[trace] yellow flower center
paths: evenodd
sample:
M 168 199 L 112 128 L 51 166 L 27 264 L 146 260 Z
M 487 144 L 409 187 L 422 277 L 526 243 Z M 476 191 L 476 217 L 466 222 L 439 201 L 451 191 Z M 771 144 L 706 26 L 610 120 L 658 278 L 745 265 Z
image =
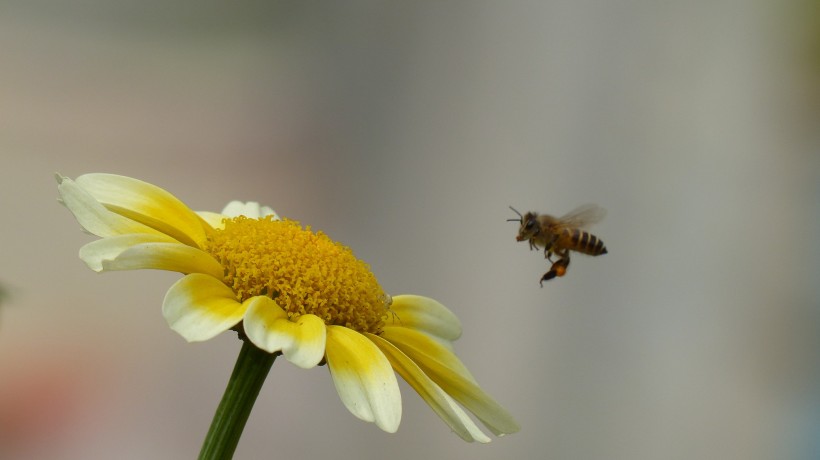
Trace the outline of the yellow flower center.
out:
M 322 232 L 314 233 L 309 228 L 303 229 L 297 221 L 273 220 L 270 216 L 256 220 L 241 216 L 225 220 L 225 228 L 209 232 L 205 249 L 224 266 L 224 283 L 233 289 L 239 301 L 260 295 L 270 296 L 293 319 L 304 314 L 314 314 L 330 325 L 340 325 L 362 332 L 380 333 L 389 310 L 388 299 L 367 264 L 355 258 L 351 250 L 343 245 L 333 241 Z

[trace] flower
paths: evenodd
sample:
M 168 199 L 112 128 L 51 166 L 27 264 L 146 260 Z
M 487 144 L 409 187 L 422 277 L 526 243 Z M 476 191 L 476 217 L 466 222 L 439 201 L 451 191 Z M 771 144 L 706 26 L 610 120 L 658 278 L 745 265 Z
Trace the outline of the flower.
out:
M 108 174 L 86 174 L 74 180 L 57 175 L 60 198 L 85 230 L 101 238 L 81 247 L 79 257 L 94 271 L 157 269 L 181 272 L 184 276 L 169 288 L 161 309 L 170 327 L 189 342 L 206 340 L 233 328 L 267 353 L 279 353 L 298 367 L 310 368 L 326 362 L 341 400 L 352 414 L 389 432 L 397 431 L 401 416 L 401 399 L 395 372 L 405 379 L 452 430 L 466 441 L 490 441 L 460 406 L 464 407 L 497 436 L 518 431 L 518 426 L 509 414 L 482 389 L 454 353 L 452 343 L 461 335 L 461 326 L 455 315 L 434 299 L 414 295 L 387 296 L 366 264 L 355 258 L 350 249 L 294 221 L 280 218 L 270 208 L 254 203 L 231 202 L 222 213 L 194 212 L 166 190 L 134 178 Z

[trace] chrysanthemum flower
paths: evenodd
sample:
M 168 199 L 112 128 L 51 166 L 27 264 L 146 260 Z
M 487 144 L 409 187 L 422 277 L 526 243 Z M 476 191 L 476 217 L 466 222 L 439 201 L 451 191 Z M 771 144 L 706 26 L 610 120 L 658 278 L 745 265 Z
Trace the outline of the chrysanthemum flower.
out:
M 222 213 L 194 212 L 167 191 L 137 179 L 109 174 L 86 174 L 74 180 L 57 175 L 61 200 L 85 230 L 101 238 L 80 248 L 80 258 L 94 271 L 153 269 L 176 271 L 185 275 L 169 288 L 161 310 L 171 328 L 190 342 L 203 341 L 232 329 L 267 353 L 280 354 L 299 367 L 310 368 L 326 362 L 340 398 L 350 412 L 390 433 L 397 431 L 401 416 L 401 400 L 395 372 L 405 379 L 456 434 L 466 441 L 490 441 L 461 407 L 469 411 L 497 436 L 519 430 L 513 418 L 481 388 L 453 351 L 452 342 L 461 335 L 461 326 L 454 314 L 433 299 L 412 295 L 389 296 L 384 292 L 366 264 L 355 258 L 350 249 L 291 220 L 280 220 L 272 209 L 253 203 L 231 202 Z

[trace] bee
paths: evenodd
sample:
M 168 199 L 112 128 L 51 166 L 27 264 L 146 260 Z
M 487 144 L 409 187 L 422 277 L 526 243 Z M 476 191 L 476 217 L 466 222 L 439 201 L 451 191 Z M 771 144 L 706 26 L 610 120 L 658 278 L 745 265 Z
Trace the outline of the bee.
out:
M 579 207 L 559 218 L 550 215 L 527 212 L 524 216 L 510 205 L 510 207 L 520 218 L 506 220 L 519 222 L 520 226 L 516 241 L 528 241 L 531 250 L 543 247 L 546 259 L 552 263 L 551 269 L 543 275 L 539 283 L 543 286 L 543 282 L 565 275 L 570 261 L 570 251 L 574 251 L 584 254 L 595 256 L 604 254 L 608 252 L 602 240 L 583 229 L 603 219 L 606 213 L 604 209 L 596 205 L 585 205 Z M 559 257 L 556 261 L 552 260 L 553 253 Z

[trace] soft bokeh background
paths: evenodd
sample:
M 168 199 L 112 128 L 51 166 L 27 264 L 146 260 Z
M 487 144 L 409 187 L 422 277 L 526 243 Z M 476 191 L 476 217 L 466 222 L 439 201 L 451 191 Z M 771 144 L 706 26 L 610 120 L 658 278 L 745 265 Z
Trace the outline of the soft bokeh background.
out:
M 304 372 L 280 359 L 274 366 L 239 446 L 236 458 L 475 459 L 808 459 L 820 457 L 820 398 L 818 392 L 820 169 L 817 152 L 820 69 L 820 8 L 811 1 L 654 2 L 650 1 L 440 2 L 197 2 L 5 1 L 0 5 L 0 282 L 7 294 L 0 305 L 0 459 L 175 459 L 195 457 L 241 345 L 231 333 L 202 344 L 187 344 L 167 327 L 159 311 L 163 295 L 178 274 L 149 272 L 94 274 L 77 259 L 78 248 L 90 239 L 56 202 L 55 170 L 73 177 L 88 172 L 114 172 L 162 185 L 196 209 L 219 210 L 230 199 L 258 200 L 347 244 L 371 266 L 388 292 L 426 294 L 447 304 L 462 320 L 465 332 L 456 349 L 486 390 L 518 417 L 522 431 L 484 446 L 465 444 L 448 430 L 419 398 L 403 384 L 404 414 L 399 432 L 390 436 L 350 415 L 339 401 L 325 367 Z M 605 258 L 574 258 L 567 278 L 537 286 L 548 264 L 515 240 L 508 207 L 559 214 L 585 202 L 597 202 L 610 212 L 594 230 L 610 247 Z

